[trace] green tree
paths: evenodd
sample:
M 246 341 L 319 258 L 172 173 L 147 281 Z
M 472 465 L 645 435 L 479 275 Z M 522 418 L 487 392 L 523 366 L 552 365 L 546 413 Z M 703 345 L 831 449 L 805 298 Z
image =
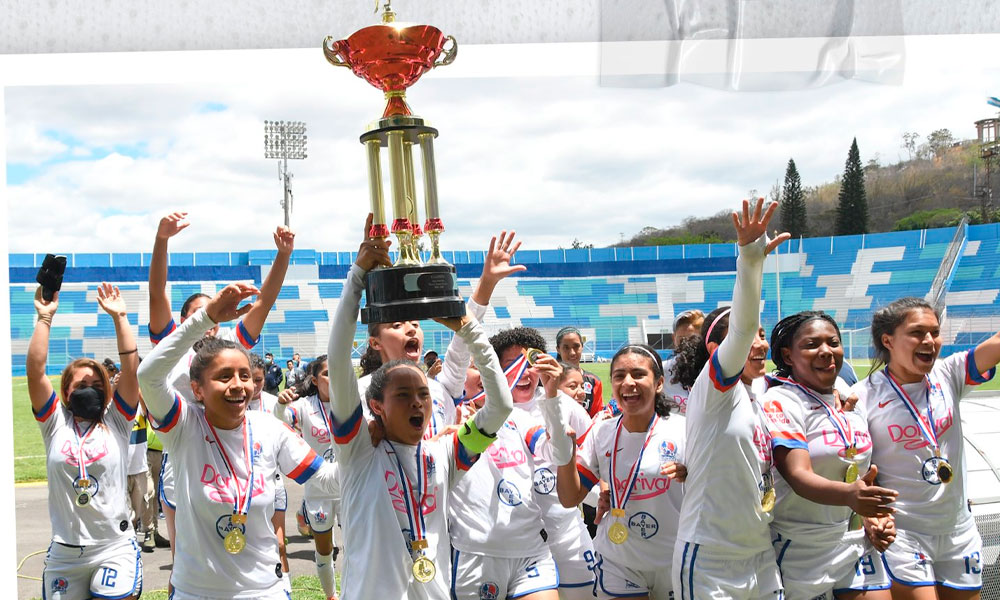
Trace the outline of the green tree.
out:
M 852 142 L 847 159 L 839 193 L 837 213 L 836 235 L 864 234 L 868 232 L 868 213 L 863 170 L 857 143 L 855 138 Z
M 789 159 L 785 175 L 780 207 L 781 211 L 781 222 L 783 229 L 795 237 L 807 235 L 807 219 L 805 199 L 801 185 L 801 180 L 793 159 Z

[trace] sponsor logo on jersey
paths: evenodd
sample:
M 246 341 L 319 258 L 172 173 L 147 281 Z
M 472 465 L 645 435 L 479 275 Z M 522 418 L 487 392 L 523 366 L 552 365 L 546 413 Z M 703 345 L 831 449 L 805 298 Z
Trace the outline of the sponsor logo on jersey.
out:
M 329 431 L 324 427 L 319 427 L 315 425 L 311 425 L 310 432 L 312 436 L 318 443 L 325 444 L 329 444 L 331 441 Z
M 323 453 L 323 459 L 327 462 L 334 462 L 335 459 L 332 448 L 326 448 Z
M 880 409 L 884 408 L 890 404 L 893 400 L 894 399 L 889 399 L 887 400 L 878 402 L 878 406 Z
M 783 410 L 783 408 L 778 400 L 771 400 L 763 403 L 763 409 L 766 416 L 769 420 L 777 424 L 785 425 L 789 425 L 789 421 Z
M 227 513 L 217 519 L 216 526 L 216 531 L 220 538 L 224 539 L 229 532 L 234 529 L 238 529 L 245 534 L 246 530 L 246 525 L 234 525 L 231 521 L 232 513 Z
M 79 479 L 79 475 L 75 476 L 72 486 L 77 493 L 86 491 L 92 499 L 98 493 L 100 486 L 97 475 L 88 473 L 88 479 L 89 483 L 85 490 L 77 483 Z
M 68 580 L 62 577 L 56 577 L 52 582 L 51 588 L 53 593 L 60 592 L 67 592 L 69 583 Z
M 830 429 L 824 429 L 821 434 L 821 440 L 824 446 L 838 448 L 837 454 L 841 457 L 846 457 L 846 449 L 837 431 Z M 871 437 L 867 431 L 862 431 L 854 430 L 854 439 L 856 448 L 859 453 L 863 453 L 871 449 L 872 445 Z
M 890 440 L 894 442 L 903 444 L 904 448 L 908 450 L 913 450 L 922 448 L 930 445 L 923 437 L 916 423 L 912 423 L 912 417 L 906 415 L 907 418 L 911 419 L 911 424 L 889 424 L 887 428 Z M 938 439 L 941 439 L 945 432 L 951 428 L 953 424 L 953 413 L 950 407 L 947 414 L 939 418 L 935 419 L 935 423 Z M 921 419 L 926 423 L 926 415 L 921 415 Z
M 676 454 L 677 450 L 675 444 L 669 441 L 663 441 L 660 445 L 659 450 L 660 462 L 663 463 L 676 461 Z
M 232 477 L 218 472 L 213 465 L 205 464 L 202 472 L 200 481 L 207 490 L 207 494 L 210 499 L 215 502 L 226 503 L 233 503 L 235 499 L 233 492 L 236 486 L 232 481 Z M 256 497 L 264 493 L 265 479 L 263 473 L 255 473 L 252 492 L 252 497 Z
M 645 512 L 638 512 L 630 518 L 628 524 L 630 529 L 636 532 L 644 539 L 649 539 L 657 534 L 659 528 L 657 520 L 649 513 Z
M 499 596 L 499 585 L 493 582 L 486 582 L 479 588 L 479 596 L 480 600 L 497 600 Z
M 671 484 L 671 480 L 664 476 L 647 477 L 646 473 L 640 473 L 634 484 L 630 498 L 630 500 L 643 500 L 655 497 L 667 492 Z M 624 489 L 628 482 L 624 479 L 620 479 L 615 477 L 619 489 Z
M 521 494 L 515 485 L 505 479 L 502 479 L 497 486 L 497 493 L 500 501 L 509 506 L 517 506 L 522 504 L 522 499 Z
M 758 458 L 762 461 L 770 461 L 771 451 L 770 437 L 759 424 L 755 424 L 755 428 L 753 436 L 753 440 L 758 452 Z
M 544 466 L 540 468 L 536 469 L 533 475 L 533 489 L 538 493 L 548 495 L 553 491 L 555 484 L 556 478 L 552 471 Z
M 404 514 L 407 513 L 403 490 L 399 483 L 396 473 L 392 470 L 386 470 L 384 475 L 388 492 L 394 509 Z M 423 503 L 421 508 L 424 515 L 432 513 L 436 508 L 436 500 L 437 486 L 432 489 L 430 487 L 427 494 L 423 499 Z
M 103 436 L 88 438 L 84 443 L 83 451 L 85 464 L 89 465 L 107 456 L 109 452 L 106 438 Z M 78 467 L 79 463 L 76 447 L 72 441 L 67 440 L 60 449 L 61 454 L 65 457 L 65 462 L 72 467 Z
M 630 580 L 626 579 L 625 584 L 627 589 L 638 589 L 641 587 L 640 586 Z
M 522 448 L 518 447 L 508 447 L 508 442 L 503 439 L 499 439 L 490 445 L 487 451 L 490 458 L 499 469 L 503 469 L 517 466 L 527 463 L 526 455 Z

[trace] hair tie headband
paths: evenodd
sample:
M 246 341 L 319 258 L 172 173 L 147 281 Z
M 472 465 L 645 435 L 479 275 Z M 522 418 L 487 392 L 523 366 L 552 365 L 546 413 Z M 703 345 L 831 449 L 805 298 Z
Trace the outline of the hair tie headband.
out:
M 652 353 L 647 349 L 641 346 L 637 345 L 629 345 L 624 348 L 630 350 L 636 350 L 640 351 L 651 358 L 653 362 L 654 366 L 658 365 L 658 358 Z
M 578 335 L 582 340 L 582 335 L 579 330 L 575 327 L 571 326 L 567 326 L 559 330 L 556 335 L 557 345 L 563 336 L 569 333 L 574 333 Z
M 706 346 L 711 338 L 712 332 L 721 319 L 726 316 L 731 312 L 731 308 L 727 308 L 718 315 L 713 321 L 708 329 L 704 342 Z

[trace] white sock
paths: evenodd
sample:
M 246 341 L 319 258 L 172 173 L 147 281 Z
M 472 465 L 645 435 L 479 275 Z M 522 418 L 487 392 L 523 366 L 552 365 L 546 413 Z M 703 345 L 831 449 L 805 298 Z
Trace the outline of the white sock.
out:
M 315 559 L 318 576 L 323 587 L 324 593 L 327 598 L 331 597 L 335 595 L 335 576 L 334 565 L 332 557 L 332 553 L 324 556 L 315 550 Z

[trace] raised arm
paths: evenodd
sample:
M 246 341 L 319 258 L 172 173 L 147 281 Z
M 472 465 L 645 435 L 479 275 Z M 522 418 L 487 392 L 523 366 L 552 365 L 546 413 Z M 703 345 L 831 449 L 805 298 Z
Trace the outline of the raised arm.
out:
M 119 288 L 103 282 L 97 292 L 99 306 L 113 319 L 116 333 L 117 347 L 120 359 L 121 367 L 116 389 L 123 401 L 133 409 L 139 404 L 139 389 L 137 375 L 137 369 L 139 364 L 136 340 L 128 320 L 126 303 L 122 297 Z
M 281 289 L 288 267 L 291 254 L 294 248 L 294 240 L 295 234 L 287 227 L 279 226 L 274 233 L 274 241 L 278 251 L 277 255 L 260 288 L 260 295 L 242 321 L 245 328 L 253 339 L 257 339 L 262 330 L 268 315 L 276 300 Z
M 344 423 L 349 420 L 362 401 L 358 389 L 356 376 L 351 359 L 352 344 L 359 312 L 361 294 L 364 284 L 364 276 L 370 270 L 380 265 L 391 266 L 388 251 L 389 241 L 368 237 L 373 217 L 369 213 L 365 226 L 365 239 L 360 246 L 356 261 L 349 271 L 340 300 L 335 313 L 328 345 L 328 358 L 331 411 L 336 422 Z
M 149 283 L 148 287 L 149 305 L 149 333 L 153 335 L 162 333 L 172 320 L 170 302 L 166 292 L 166 287 L 168 275 L 168 240 L 191 224 L 186 221 L 187 212 L 174 212 L 164 217 L 160 220 L 155 239 L 149 270 Z
M 231 320 L 243 315 L 250 310 L 251 305 L 238 306 L 243 299 L 260 293 L 255 286 L 244 284 L 231 284 L 217 293 L 203 308 L 197 311 L 183 322 L 177 329 L 157 344 L 138 368 L 138 380 L 149 416 L 161 423 L 174 404 L 174 390 L 167 378 L 170 371 L 187 352 L 205 333 L 219 323 Z
M 46 301 L 42 296 L 42 289 L 40 285 L 35 292 L 34 304 L 37 315 L 37 319 L 33 333 L 29 343 L 26 358 L 26 371 L 29 396 L 32 408 L 36 414 L 40 412 L 51 397 L 53 392 L 52 385 L 46 374 L 46 367 L 50 334 L 53 319 L 58 307 L 58 296 L 59 292 L 55 292 L 51 301 Z
M 468 311 L 476 321 L 482 322 L 494 291 L 499 282 L 511 274 L 527 270 L 524 265 L 510 265 L 521 244 L 520 240 L 514 243 L 515 232 L 502 231 L 499 238 L 492 236 L 486 256 L 481 275 L 467 305 Z M 449 344 L 438 380 L 453 398 L 461 397 L 464 390 L 464 385 L 471 352 L 461 337 L 456 335 Z
M 769 241 L 766 238 L 766 228 L 778 205 L 772 202 L 762 214 L 763 198 L 759 198 L 751 216 L 748 201 L 743 200 L 742 217 L 733 212 L 732 217 L 739 244 L 739 256 L 737 260 L 737 274 L 727 334 L 718 349 L 717 357 L 724 379 L 730 379 L 742 371 L 752 345 L 754 336 L 758 335 L 763 263 L 766 255 L 791 236 L 786 232 Z

